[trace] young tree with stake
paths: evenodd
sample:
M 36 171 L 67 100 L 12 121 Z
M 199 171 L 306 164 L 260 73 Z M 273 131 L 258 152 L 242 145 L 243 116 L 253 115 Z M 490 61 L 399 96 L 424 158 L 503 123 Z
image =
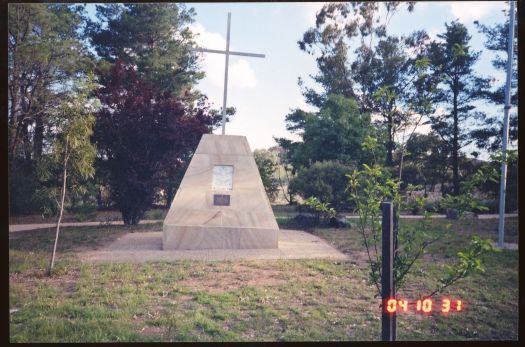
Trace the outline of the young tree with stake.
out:
M 46 163 L 45 168 L 40 170 L 41 175 L 50 177 L 53 169 L 61 168 L 62 174 L 62 185 L 60 194 L 59 215 L 57 222 L 55 239 L 47 275 L 51 275 L 54 265 L 59 234 L 68 186 L 75 186 L 75 182 L 93 177 L 95 172 L 93 165 L 96 152 L 95 145 L 90 142 L 95 120 L 93 113 L 97 100 L 89 97 L 90 93 L 96 88 L 93 76 L 89 75 L 86 81 L 78 83 L 77 91 L 66 98 L 53 112 L 53 127 L 55 131 L 55 136 L 52 147 L 52 152 Z

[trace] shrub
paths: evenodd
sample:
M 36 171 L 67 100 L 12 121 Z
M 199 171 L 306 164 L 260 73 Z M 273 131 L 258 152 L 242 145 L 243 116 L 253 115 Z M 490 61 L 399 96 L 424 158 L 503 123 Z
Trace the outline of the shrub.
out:
M 297 175 L 290 181 L 290 189 L 300 195 L 303 199 L 307 199 L 311 197 L 316 197 L 325 203 L 328 203 L 337 210 L 348 210 L 352 208 L 347 192 L 345 192 L 347 181 L 346 174 L 353 172 L 353 167 L 334 161 L 326 161 L 322 162 L 317 162 L 308 168 L 300 170 Z
M 297 215 L 293 218 L 293 223 L 296 227 L 301 228 L 312 228 L 318 226 L 319 222 L 319 221 L 315 216 L 301 214 Z
M 331 218 L 335 217 L 336 213 L 334 208 L 329 207 L 330 204 L 321 202 L 317 197 L 312 196 L 304 201 L 303 205 L 307 206 L 308 210 L 315 215 L 316 220 L 318 224 L 323 223 L 327 221 Z

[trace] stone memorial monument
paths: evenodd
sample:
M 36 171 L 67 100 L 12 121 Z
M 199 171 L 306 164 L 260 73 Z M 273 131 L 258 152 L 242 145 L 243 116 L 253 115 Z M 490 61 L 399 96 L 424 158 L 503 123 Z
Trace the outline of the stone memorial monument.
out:
M 264 58 L 264 55 L 229 51 L 231 13 L 228 13 L 228 23 L 226 51 L 212 50 L 198 48 L 194 51 L 226 54 L 226 59 L 222 122 L 222 135 L 204 134 L 200 141 L 172 203 L 163 225 L 163 250 L 232 249 L 278 248 L 278 227 L 254 159 L 245 136 L 225 135 L 225 115 L 227 90 L 228 62 L 229 54 Z

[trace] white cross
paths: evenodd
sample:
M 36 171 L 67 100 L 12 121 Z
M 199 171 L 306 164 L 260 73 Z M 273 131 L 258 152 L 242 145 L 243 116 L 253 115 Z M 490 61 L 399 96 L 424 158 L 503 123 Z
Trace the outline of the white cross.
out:
M 223 98 L 222 119 L 222 135 L 226 134 L 225 133 L 226 108 L 227 102 L 227 93 L 228 71 L 229 55 L 233 55 L 246 56 L 252 57 L 265 58 L 265 54 L 260 54 L 239 52 L 229 51 L 230 39 L 230 32 L 231 14 L 229 11 L 228 15 L 227 30 L 226 51 L 217 50 L 202 48 L 196 48 L 192 50 L 198 52 L 216 53 L 225 54 L 225 67 L 224 90 Z

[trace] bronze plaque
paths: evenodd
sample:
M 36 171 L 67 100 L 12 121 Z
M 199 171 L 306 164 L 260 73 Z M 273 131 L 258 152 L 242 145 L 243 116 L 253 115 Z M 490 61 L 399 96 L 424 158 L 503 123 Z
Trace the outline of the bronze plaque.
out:
M 214 194 L 214 199 L 213 201 L 214 205 L 219 206 L 229 206 L 230 204 L 230 195 L 218 194 Z

